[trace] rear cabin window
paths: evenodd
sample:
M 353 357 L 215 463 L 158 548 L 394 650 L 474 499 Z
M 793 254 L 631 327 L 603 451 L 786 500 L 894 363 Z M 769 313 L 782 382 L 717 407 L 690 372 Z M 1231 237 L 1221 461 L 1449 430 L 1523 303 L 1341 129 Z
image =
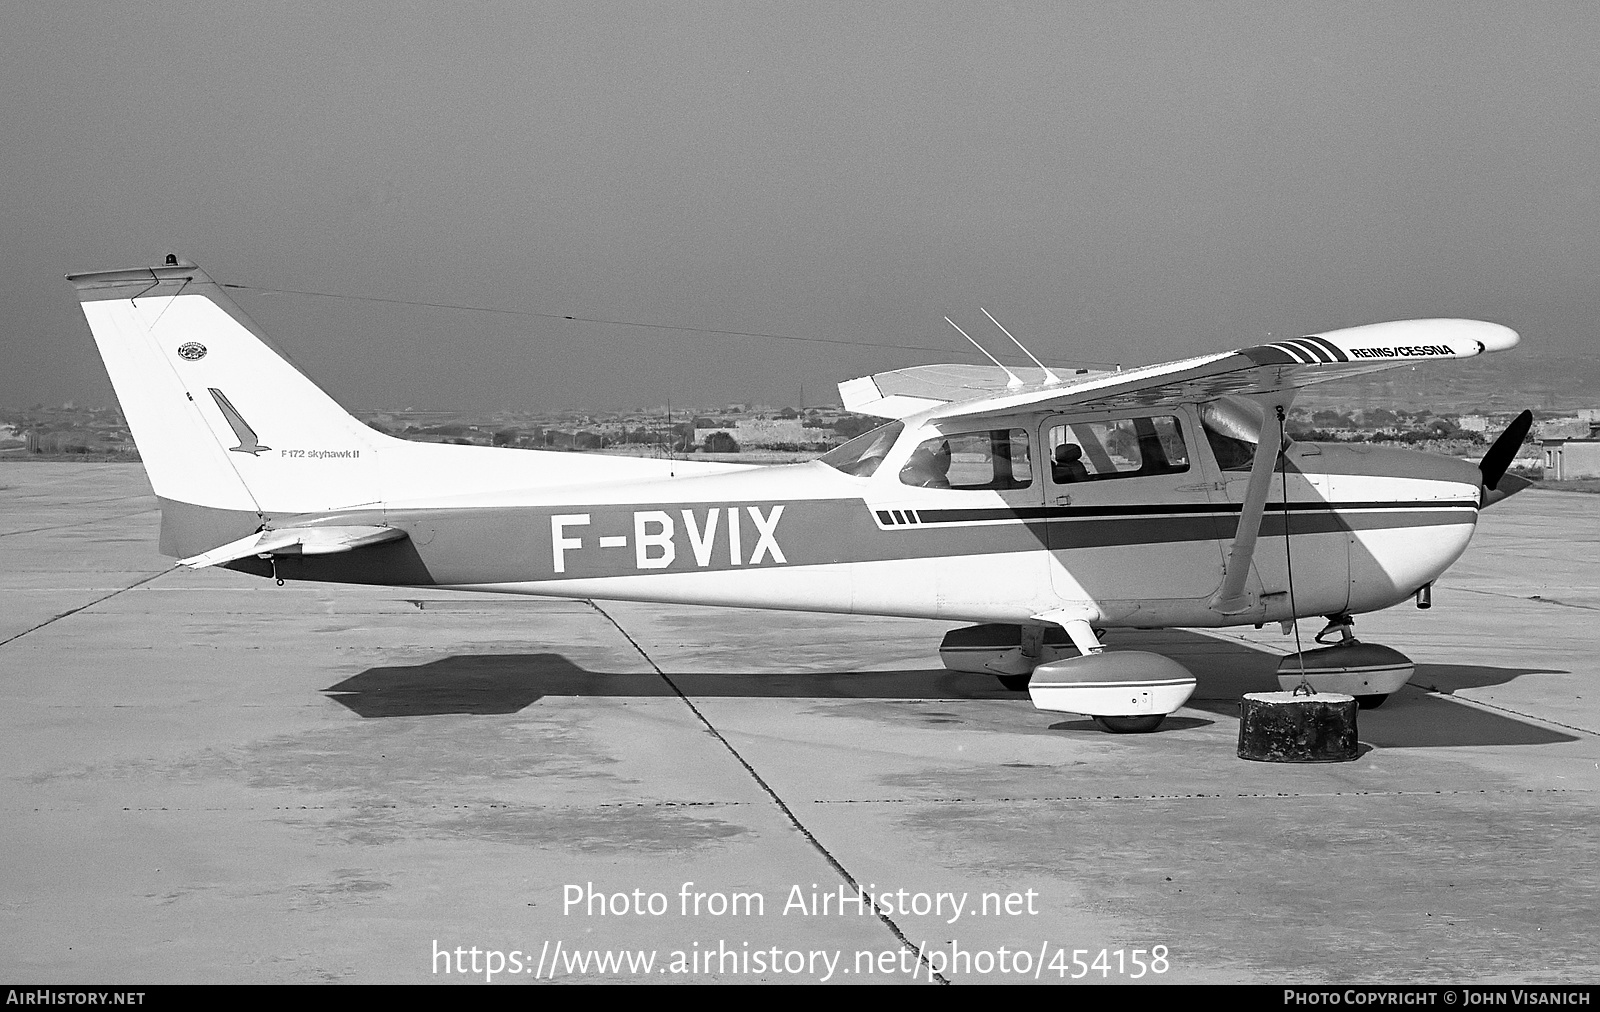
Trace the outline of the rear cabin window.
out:
M 924 441 L 913 451 L 900 471 L 900 481 L 904 484 L 918 487 L 966 490 L 1015 490 L 1029 487 L 1034 479 L 1027 431 L 1019 428 L 998 429 L 938 436 Z
M 1155 416 L 1055 425 L 1049 431 L 1052 482 L 1059 484 L 1186 472 L 1189 468 L 1189 456 L 1178 419 L 1173 416 Z

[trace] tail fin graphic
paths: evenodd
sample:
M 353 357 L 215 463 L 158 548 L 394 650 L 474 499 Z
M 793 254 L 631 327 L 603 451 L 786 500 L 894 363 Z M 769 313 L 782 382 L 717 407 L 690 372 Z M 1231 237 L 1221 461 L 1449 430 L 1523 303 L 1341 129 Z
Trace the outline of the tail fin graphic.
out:
M 259 443 L 256 433 L 242 417 L 223 393 L 215 388 L 209 388 L 210 393 L 238 438 L 240 445 L 229 448 L 231 452 L 250 453 L 254 456 L 272 448 Z

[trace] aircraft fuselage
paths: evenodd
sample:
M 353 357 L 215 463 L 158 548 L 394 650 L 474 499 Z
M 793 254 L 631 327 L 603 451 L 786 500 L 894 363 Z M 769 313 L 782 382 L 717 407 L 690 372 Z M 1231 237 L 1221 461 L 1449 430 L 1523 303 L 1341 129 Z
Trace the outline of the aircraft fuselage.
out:
M 1162 412 L 1191 437 L 1162 473 L 1131 473 L 1121 480 L 1063 481 L 1037 458 L 1004 489 L 929 488 L 906 484 L 911 449 L 932 439 L 959 436 L 932 426 L 907 428 L 872 476 L 852 476 L 822 462 L 746 468 L 720 473 L 472 496 L 325 514 L 326 523 L 387 525 L 407 532 L 408 539 L 343 555 L 240 560 L 232 568 L 290 579 L 424 586 L 511 593 L 1028 624 L 1037 615 L 1067 606 L 1091 607 L 1100 626 L 1217 626 L 1389 608 L 1436 578 L 1466 549 L 1478 512 L 1477 468 L 1471 463 L 1404 450 L 1335 444 L 1292 443 L 1275 475 L 1252 564 L 1246 611 L 1223 614 L 1213 602 L 1239 522 L 1247 470 L 1223 470 L 1203 438 L 1195 411 Z M 1026 433 L 1036 447 L 1048 447 L 1051 432 L 1074 432 L 1073 419 L 1038 415 L 985 423 L 990 432 Z

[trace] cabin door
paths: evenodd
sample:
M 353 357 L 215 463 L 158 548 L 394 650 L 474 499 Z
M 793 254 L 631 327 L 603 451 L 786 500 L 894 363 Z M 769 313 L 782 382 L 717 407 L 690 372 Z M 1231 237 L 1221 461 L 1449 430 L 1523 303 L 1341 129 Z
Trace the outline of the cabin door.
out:
M 1063 599 L 1122 602 L 1137 609 L 1175 602 L 1209 598 L 1221 585 L 1224 561 L 1218 535 L 1219 510 L 1224 509 L 1221 476 L 1194 442 L 1203 439 L 1187 412 L 1169 409 L 1161 413 L 1101 413 L 1090 416 L 1052 416 L 1042 423 L 1041 438 L 1052 583 Z
M 1347 524 L 1333 508 L 1331 485 L 1319 448 L 1314 443 L 1291 443 L 1274 473 L 1253 561 L 1253 571 L 1249 583 L 1269 605 L 1277 597 L 1287 606 L 1292 573 L 1295 604 L 1300 612 L 1334 614 L 1349 606 L 1350 538 Z M 1238 466 L 1224 473 L 1228 501 L 1242 505 L 1248 485 L 1248 466 Z M 1236 524 L 1229 522 L 1229 537 Z

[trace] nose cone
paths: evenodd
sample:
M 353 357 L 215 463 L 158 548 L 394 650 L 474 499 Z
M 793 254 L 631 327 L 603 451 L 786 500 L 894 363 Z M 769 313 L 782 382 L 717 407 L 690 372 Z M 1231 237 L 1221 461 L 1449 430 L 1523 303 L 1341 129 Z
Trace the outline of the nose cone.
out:
M 1507 472 L 1500 477 L 1494 489 L 1490 489 L 1486 485 L 1480 486 L 1480 509 L 1488 507 L 1516 493 L 1533 485 L 1532 481 Z

